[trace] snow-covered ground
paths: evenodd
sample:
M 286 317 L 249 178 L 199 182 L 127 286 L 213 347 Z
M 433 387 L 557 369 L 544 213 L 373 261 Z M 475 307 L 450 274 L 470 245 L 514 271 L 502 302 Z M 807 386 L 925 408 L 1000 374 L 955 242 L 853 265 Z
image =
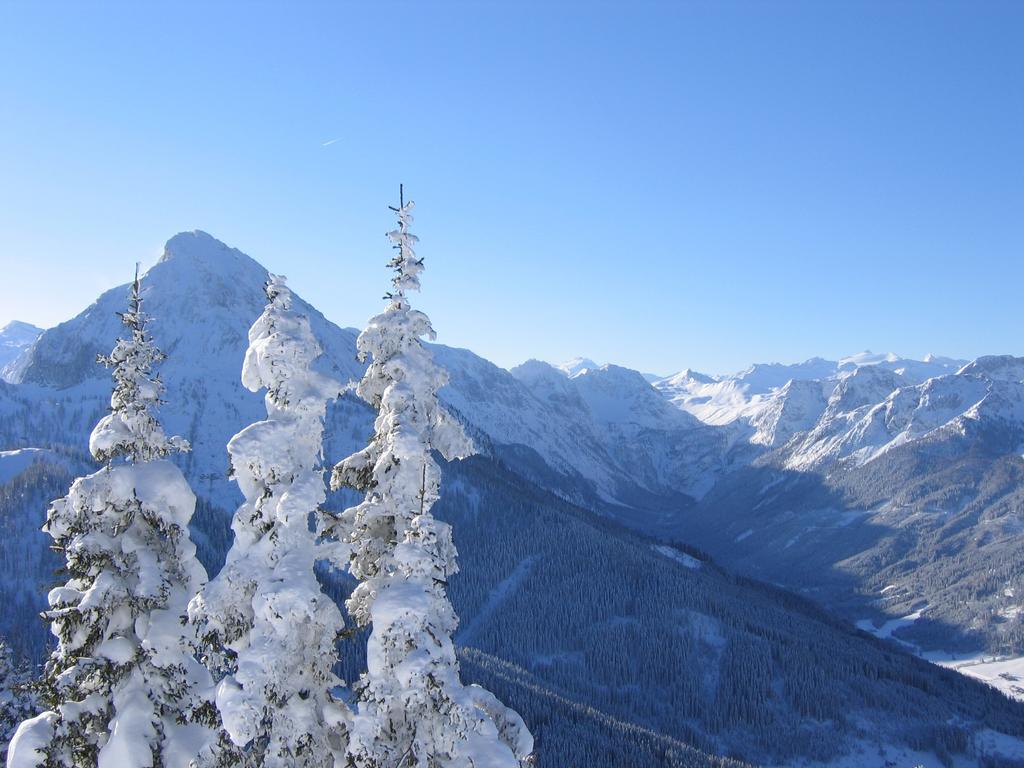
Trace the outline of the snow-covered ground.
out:
M 986 682 L 1010 697 L 1024 702 L 1024 656 L 1010 657 L 999 657 L 986 654 L 981 654 L 968 658 L 930 658 L 930 654 L 921 654 L 933 662 Z
M 875 635 L 880 638 L 893 640 L 916 651 L 917 647 L 892 635 L 897 629 L 911 625 L 918 620 L 926 609 L 926 606 L 905 616 L 888 620 L 880 626 L 876 627 L 871 619 L 864 619 L 856 622 L 857 628 Z
M 857 628 L 871 633 L 880 638 L 889 639 L 898 643 L 925 660 L 954 670 L 987 683 L 1013 699 L 1024 701 L 1024 656 L 1009 657 L 983 653 L 963 654 L 953 654 L 946 651 L 924 651 L 913 644 L 894 636 L 894 632 L 917 621 L 928 608 L 924 607 L 902 617 L 891 619 L 876 627 L 870 618 L 856 621 Z
M 0 484 L 6 483 L 23 472 L 37 460 L 48 460 L 54 463 L 62 461 L 55 453 L 49 450 L 36 448 L 24 448 L 16 450 L 0 451 Z
M 653 545 L 653 549 L 660 554 L 673 560 L 690 569 L 696 570 L 702 568 L 702 562 L 696 558 L 670 546 L 664 545 Z

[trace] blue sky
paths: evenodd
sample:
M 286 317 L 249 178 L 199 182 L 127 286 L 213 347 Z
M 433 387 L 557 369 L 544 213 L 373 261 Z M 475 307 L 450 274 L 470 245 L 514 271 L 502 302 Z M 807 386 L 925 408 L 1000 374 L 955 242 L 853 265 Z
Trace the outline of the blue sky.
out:
M 757 361 L 836 356 L 867 348 L 918 357 L 930 352 L 967 357 L 994 352 L 1024 354 L 1020 310 L 1024 276 L 1024 3 L 838 2 L 718 3 L 288 3 L 0 4 L 0 264 L 5 283 L 0 324 L 16 318 L 50 326 L 79 312 L 102 290 L 127 279 L 137 258 L 150 265 L 174 232 L 199 228 L 251 254 L 341 325 L 359 325 L 382 306 L 390 204 L 401 180 L 418 204 L 417 229 L 428 268 L 419 305 L 431 314 L 442 342 L 471 348 L 504 366 L 532 357 L 558 361 L 578 354 L 665 374 L 686 367 L 725 373 Z

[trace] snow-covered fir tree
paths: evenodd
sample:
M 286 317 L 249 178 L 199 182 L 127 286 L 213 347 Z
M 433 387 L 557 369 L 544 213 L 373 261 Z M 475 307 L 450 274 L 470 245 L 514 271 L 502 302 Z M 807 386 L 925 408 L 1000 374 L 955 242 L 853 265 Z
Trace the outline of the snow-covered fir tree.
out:
M 196 499 L 179 469 L 164 456 L 189 449 L 183 439 L 166 435 L 154 413 L 164 387 L 153 369 L 164 358 L 148 332 L 139 279 L 136 273 L 128 310 L 120 315 L 128 333 L 101 362 L 113 369 L 114 384 L 110 413 L 97 424 L 90 437 L 90 452 L 107 466 L 95 473 L 75 480 L 67 495 L 51 504 L 45 528 L 66 558 L 67 583 L 50 591 L 48 613 L 58 645 L 47 662 L 43 699 L 48 711 L 21 724 L 11 743 L 8 766 L 15 768 L 30 766 L 124 768 L 187 764 L 210 735 L 212 681 L 193 655 L 195 635 L 186 623 L 188 601 L 207 580 L 187 531 Z
M 269 303 L 250 330 L 241 383 L 253 392 L 264 389 L 268 419 L 252 424 L 233 437 L 228 446 L 232 474 L 246 499 L 233 518 L 234 541 L 222 570 L 192 602 L 190 615 L 214 653 L 211 660 L 224 676 L 217 689 L 216 702 L 227 733 L 249 762 L 268 768 L 327 767 L 344 751 L 347 707 L 331 693 L 342 684 L 331 671 L 337 657 L 336 642 L 345 625 L 340 610 L 321 589 L 313 571 L 318 549 L 309 521 L 326 498 L 326 487 L 320 461 L 326 403 L 340 394 L 341 384 L 311 367 L 321 353 L 307 318 L 292 308 L 292 297 L 282 277 L 271 276 L 265 287 Z
M 371 627 L 367 650 L 367 671 L 356 684 L 357 704 L 350 729 L 346 765 L 362 768 L 515 768 L 529 760 L 534 742 L 522 719 L 482 687 L 462 684 L 452 636 L 458 621 L 446 592 L 446 580 L 458 570 L 450 526 L 433 518 L 430 511 L 439 495 L 441 472 L 431 453 L 435 450 L 449 460 L 466 456 L 473 449 L 460 424 L 440 406 L 435 392 L 446 383 L 446 373 L 435 364 L 420 338 L 435 338 L 428 316 L 411 308 L 407 293 L 419 289 L 423 263 L 413 252 L 417 238 L 410 231 L 413 203 L 400 200 L 397 229 L 388 234 L 396 253 L 388 264 L 395 272 L 385 311 L 373 318 L 357 340 L 360 358 L 371 362 L 356 392 L 378 411 L 370 445 L 339 463 L 331 474 L 333 487 L 351 487 L 366 493 L 363 502 L 345 511 L 327 533 L 350 545 L 350 573 L 360 581 L 346 605 L 358 625 Z
M 6 642 L 0 640 L 0 761 L 6 761 L 7 746 L 17 727 L 21 722 L 33 716 L 37 710 L 35 692 L 31 689 L 32 677 L 31 665 L 26 661 L 16 660 L 11 648 Z

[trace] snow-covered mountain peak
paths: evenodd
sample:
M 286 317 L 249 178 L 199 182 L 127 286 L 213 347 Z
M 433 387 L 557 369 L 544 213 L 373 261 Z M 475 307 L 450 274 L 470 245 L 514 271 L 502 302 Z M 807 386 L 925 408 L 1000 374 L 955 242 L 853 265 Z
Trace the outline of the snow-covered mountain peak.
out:
M 893 353 L 876 354 L 869 351 L 841 358 L 837 364 L 837 376 L 843 376 L 865 367 L 876 367 L 890 370 L 905 378 L 905 383 L 920 383 L 932 377 L 954 373 L 967 361 L 960 360 L 929 354 L 922 360 L 901 357 Z
M 177 234 L 166 242 L 164 253 L 156 265 L 145 274 L 142 290 L 154 293 L 154 298 L 168 296 L 188 307 L 206 307 L 212 303 L 219 319 L 246 331 L 251 320 L 247 312 L 240 313 L 235 310 L 240 306 L 256 309 L 258 315 L 264 301 L 263 288 L 268 276 L 266 268 L 240 250 L 230 247 L 207 233 L 198 230 Z
M 44 330 L 31 324 L 15 320 L 0 328 L 0 367 L 6 364 L 3 359 L 5 355 L 10 354 L 16 355 L 31 346 Z
M 753 443 L 766 446 L 770 448 L 782 445 L 797 433 L 812 429 L 827 406 L 826 390 L 829 384 L 818 380 L 792 379 L 771 397 L 765 400 L 760 408 L 751 409 L 750 422 L 755 431 L 749 440 Z
M 600 376 L 607 380 L 627 380 L 632 381 L 643 380 L 643 375 L 635 370 L 614 364 L 608 363 L 606 364 L 589 366 L 581 370 L 578 375 L 585 376 L 589 375 L 594 376 Z
M 541 400 L 557 406 L 578 413 L 586 409 L 578 394 L 575 380 L 567 377 L 564 372 L 543 361 L 531 359 L 509 371 L 514 378 L 520 382 Z
M 963 366 L 964 361 L 944 356 L 929 353 L 924 356 L 922 363 L 954 367 Z
M 1013 440 L 1024 420 L 1024 359 L 1006 355 L 984 357 L 951 371 L 954 361 L 933 357 L 928 361 L 888 360 L 855 368 L 853 372 L 839 379 L 819 420 L 801 438 L 786 447 L 784 465 L 791 469 L 813 469 L 838 460 L 859 466 L 879 458 L 892 449 L 924 438 L 943 439 L 943 435 L 964 436 L 978 427 L 992 435 L 1002 434 L 1006 440 Z
M 696 371 L 690 368 L 686 368 L 676 374 L 656 380 L 658 384 L 663 384 L 666 386 L 680 386 L 691 383 L 708 385 L 713 384 L 717 381 L 715 377 Z
M 865 405 L 881 403 L 889 395 L 905 383 L 897 373 L 875 365 L 868 365 L 854 369 L 853 373 L 839 381 L 828 400 L 830 411 L 851 411 Z
M 572 466 L 585 475 L 594 471 L 586 465 L 602 455 L 617 474 L 598 488 L 609 500 L 628 485 L 675 490 L 698 495 L 706 491 L 721 467 L 727 444 L 725 439 L 667 401 L 639 371 L 615 365 L 584 367 L 571 378 L 559 369 L 533 359 L 511 370 L 512 377 L 545 407 L 534 419 L 530 413 L 535 410 L 525 398 L 511 421 L 519 431 L 534 421 L 544 429 L 535 429 L 535 435 L 502 442 L 521 442 L 547 457 L 552 455 L 548 443 L 574 441 L 565 455 Z M 453 360 L 439 360 L 452 371 L 452 383 L 464 392 L 471 391 Z M 462 414 L 480 410 L 458 400 L 454 403 Z M 489 393 L 495 385 L 488 383 L 478 388 Z M 459 392 L 449 392 L 448 398 L 459 398 Z
M 597 363 L 585 357 L 576 357 L 572 359 L 554 366 L 558 370 L 562 371 L 564 375 L 571 378 L 586 370 L 591 370 L 599 367 Z
M 263 288 L 269 272 L 249 256 L 202 231 L 180 233 L 168 240 L 163 257 L 142 278 L 144 309 L 152 317 L 150 329 L 157 343 L 170 357 L 162 372 L 167 381 L 186 380 L 200 382 L 205 388 L 215 372 L 224 374 L 224 380 L 235 386 L 247 341 L 248 328 L 266 303 Z M 127 305 L 128 285 L 109 289 L 79 315 L 43 333 L 27 355 L 18 380 L 60 389 L 87 380 L 105 380 L 108 374 L 96 361 L 96 354 L 108 352 L 114 339 L 123 333 L 118 314 Z M 330 333 L 322 333 L 322 344 L 342 362 L 354 357 L 353 334 L 332 327 Z M 329 325 L 321 314 L 295 295 L 295 304 L 309 315 L 317 333 Z M 353 360 L 343 372 L 348 376 L 362 370 Z
M 165 245 L 163 254 L 157 263 L 162 263 L 177 260 L 186 260 L 198 263 L 212 264 L 235 261 L 240 257 L 251 260 L 239 250 L 230 247 L 209 234 L 201 230 L 195 230 L 178 233 L 168 240 Z
M 0 328 L 0 343 L 4 344 L 13 343 L 31 344 L 36 339 L 43 329 L 25 322 L 14 320 Z
M 671 406 L 638 371 L 611 364 L 607 364 L 596 368 L 586 368 L 571 378 L 598 421 L 609 423 L 630 423 L 655 427 L 678 421 L 682 413 Z
M 894 363 L 902 359 L 893 352 L 883 353 L 874 353 L 869 350 L 864 351 L 838 359 L 838 367 L 842 369 L 880 364 L 885 362 Z
M 654 382 L 654 386 L 675 406 L 712 425 L 725 425 L 738 420 L 750 424 L 754 430 L 752 442 L 772 446 L 780 445 L 796 431 L 803 431 L 816 410 L 820 416 L 829 393 L 843 399 L 835 407 L 844 409 L 855 395 L 863 400 L 877 393 L 880 401 L 897 387 L 920 384 L 934 377 L 953 374 L 966 362 L 929 354 L 925 361 L 902 358 L 892 353 L 877 354 L 865 351 L 834 361 L 816 356 L 797 364 L 757 363 L 732 376 L 708 377 L 688 370 Z M 874 370 L 851 384 L 835 392 L 838 383 L 865 370 Z M 792 382 L 809 382 L 814 386 L 787 387 Z M 873 382 L 871 394 L 863 391 L 869 380 Z
M 562 380 L 566 378 L 564 372 L 547 362 L 535 359 L 529 359 L 521 364 L 510 369 L 509 372 L 516 378 L 528 385 L 534 381 L 556 377 Z
M 543 400 L 571 401 L 574 407 L 581 407 L 574 381 L 566 376 L 564 372 L 546 362 L 534 359 L 530 359 L 518 366 L 513 367 L 509 372 L 513 377 L 527 387 L 536 396 Z
M 250 326 L 263 310 L 268 272 L 254 260 L 203 232 L 180 233 L 168 241 L 164 256 L 142 278 L 144 309 L 151 319 L 149 329 L 159 347 L 168 355 L 159 371 L 168 388 L 161 416 L 169 433 L 185 435 L 194 446 L 188 460 L 207 467 L 223 467 L 225 444 L 232 434 L 264 413 L 262 398 L 245 390 L 239 381 Z M 105 409 L 109 398 L 109 372 L 96 362 L 98 354 L 108 354 L 116 338 L 125 332 L 117 314 L 127 307 L 128 285 L 109 289 L 79 315 L 43 333 L 20 361 L 17 382 L 61 391 L 60 397 L 80 405 L 83 420 L 92 420 Z M 295 307 L 307 315 L 324 354 L 314 365 L 343 383 L 360 376 L 364 367 L 355 360 L 355 334 L 333 325 L 297 295 L 293 295 Z M 235 491 L 220 473 L 208 480 L 206 494 L 229 507 L 235 499 Z
M 17 369 L 19 360 L 36 340 L 43 331 L 39 328 L 31 324 L 15 320 L 0 328 L 0 380 L 7 381 L 13 379 L 13 373 Z
M 745 387 L 749 395 L 764 394 L 782 387 L 791 380 L 826 379 L 836 374 L 837 363 L 818 357 L 814 357 L 797 364 L 767 363 L 757 363 L 733 377 L 739 386 Z
M 201 231 L 181 233 L 168 240 L 163 257 L 142 277 L 144 309 L 152 317 L 151 330 L 158 344 L 178 362 L 167 370 L 165 377 L 173 376 L 179 365 L 181 372 L 201 363 L 202 367 L 233 370 L 240 366 L 249 326 L 262 310 L 267 271 L 251 258 Z M 122 285 L 104 292 L 93 304 L 77 316 L 43 333 L 19 365 L 18 381 L 62 388 L 84 380 L 105 378 L 107 374 L 95 361 L 97 353 L 106 353 L 123 330 L 118 315 L 126 306 L 129 285 Z
M 580 368 L 572 377 L 567 377 L 562 369 L 538 360 L 530 360 L 510 370 L 511 374 L 541 400 L 585 413 L 604 426 L 612 423 L 657 426 L 673 425 L 681 422 L 689 425 L 692 421 L 669 404 L 642 374 L 635 370 L 611 364 Z
M 989 380 L 1019 382 L 1024 381 L 1024 358 L 1007 355 L 994 355 L 980 357 L 957 370 L 957 375 L 963 376 L 972 375 L 980 376 Z

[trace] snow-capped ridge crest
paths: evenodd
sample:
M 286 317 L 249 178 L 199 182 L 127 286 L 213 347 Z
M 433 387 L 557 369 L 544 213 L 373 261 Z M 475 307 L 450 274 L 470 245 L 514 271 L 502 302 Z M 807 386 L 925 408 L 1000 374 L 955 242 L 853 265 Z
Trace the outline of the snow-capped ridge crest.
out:
M 861 352 L 838 359 L 838 367 L 842 369 L 873 365 L 884 363 L 895 363 L 903 359 L 898 355 L 892 352 L 884 353 L 874 353 L 870 350 L 865 350 Z M 923 362 L 930 362 L 926 360 Z
M 675 374 L 667 377 L 661 378 L 651 383 L 664 382 L 667 384 L 678 386 L 688 382 L 703 384 L 713 384 L 718 380 L 713 376 L 699 372 L 691 368 L 687 368 Z
M 547 362 L 532 358 L 508 370 L 515 378 L 530 386 L 537 382 L 543 381 L 554 382 L 566 382 L 567 378 L 564 372 Z
M 692 424 L 695 420 L 673 408 L 638 371 L 613 364 L 606 364 L 594 369 L 586 369 L 572 377 L 571 381 L 576 382 L 580 394 L 588 404 L 592 412 L 600 422 L 645 424 L 652 427 L 669 423 Z
M 0 328 L 0 339 L 15 338 L 20 338 L 24 339 L 33 338 L 44 330 L 32 324 L 17 320 L 13 320 Z
M 930 362 L 897 359 L 858 367 L 851 373 L 839 378 L 828 400 L 828 405 L 816 423 L 785 448 L 784 465 L 790 469 L 811 470 L 835 463 L 862 466 L 879 458 L 894 448 L 925 439 L 938 440 L 992 430 L 1001 434 L 1024 433 L 1024 359 L 1008 355 L 983 356 L 956 369 L 950 369 L 957 361 L 931 356 Z
M 780 388 L 793 379 L 820 379 L 834 376 L 837 369 L 837 363 L 820 357 L 813 357 L 797 364 L 772 363 L 756 363 L 732 377 L 740 385 L 747 385 L 751 394 L 765 394 L 775 389 Z
M 594 377 L 602 377 L 607 380 L 622 382 L 627 382 L 634 386 L 642 383 L 645 391 L 650 388 L 648 383 L 641 373 L 636 370 L 610 363 L 584 368 L 571 378 Z
M 864 405 L 881 402 L 904 383 L 899 375 L 886 369 L 871 365 L 856 368 L 850 375 L 839 381 L 828 400 L 830 408 L 836 409 L 851 410 Z
M 228 245 L 202 230 L 179 232 L 167 241 L 162 254 L 156 265 L 186 263 L 190 265 L 199 265 L 209 268 L 220 265 L 230 268 L 242 262 L 248 264 L 257 264 L 253 259 L 241 251 Z
M 576 357 L 562 363 L 552 366 L 556 369 L 560 371 L 569 378 L 571 378 L 588 369 L 595 369 L 599 367 L 597 363 L 588 358 L 582 357 Z
M 976 375 L 992 380 L 1019 382 L 1024 381 L 1024 357 L 1017 357 L 1010 355 L 990 355 L 980 357 L 964 365 L 955 374 L 959 376 Z

